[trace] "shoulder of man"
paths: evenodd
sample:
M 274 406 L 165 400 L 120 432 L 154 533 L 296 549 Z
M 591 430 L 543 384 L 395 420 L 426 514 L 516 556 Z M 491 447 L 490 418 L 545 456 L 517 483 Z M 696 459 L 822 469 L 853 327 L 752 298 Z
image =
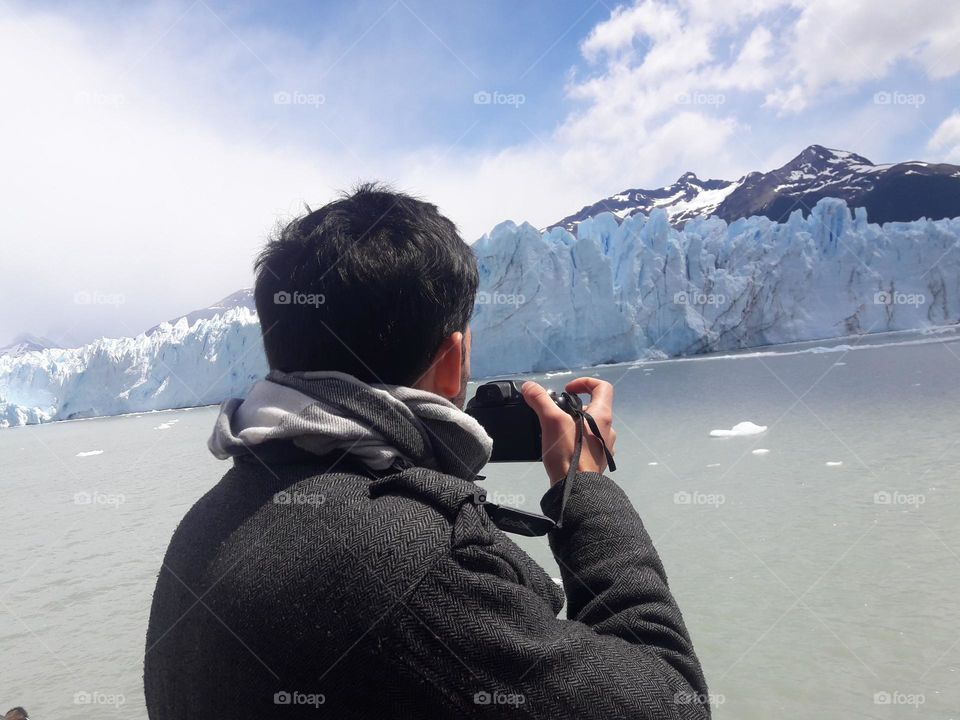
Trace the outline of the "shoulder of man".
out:
M 527 587 L 539 595 L 558 612 L 563 602 L 562 593 L 547 573 L 503 531 L 488 513 L 487 491 L 476 483 L 425 468 L 412 468 L 373 482 L 370 487 L 371 498 L 390 498 L 411 513 L 413 517 L 401 519 L 401 528 L 408 532 L 418 524 L 416 518 L 425 512 L 441 516 L 440 524 L 448 534 L 443 549 L 434 557 L 438 565 L 451 563 L 484 576 L 491 574 Z M 437 572 L 449 571 L 447 567 Z
M 410 467 L 398 472 L 371 479 L 366 486 L 367 501 L 362 503 L 361 514 L 345 521 L 345 530 L 351 533 L 350 544 L 358 557 L 369 559 L 366 570 L 376 574 L 381 582 L 393 585 L 396 592 L 407 590 L 432 572 L 445 572 L 450 562 L 483 574 L 492 572 L 512 581 L 532 588 L 558 610 L 563 601 L 559 590 L 546 572 L 505 533 L 496 524 L 488 513 L 486 501 L 487 491 L 475 482 L 423 467 Z M 364 568 L 357 568 L 358 574 L 365 574 Z
M 215 573 L 239 563 L 230 575 L 236 579 L 238 569 L 248 568 L 260 584 L 269 577 L 275 585 L 308 592 L 311 584 L 342 583 L 345 578 L 365 586 L 380 586 L 390 598 L 424 576 L 439 560 L 464 547 L 491 547 L 520 564 L 530 559 L 493 524 L 483 507 L 484 490 L 479 484 L 427 468 L 411 467 L 392 474 L 368 473 L 345 463 L 330 471 L 276 476 L 252 465 L 225 481 L 234 488 L 206 504 L 223 507 L 225 496 L 241 498 L 251 505 L 242 524 L 231 531 L 208 572 Z
M 410 520 L 417 522 L 437 523 L 450 529 L 451 546 L 470 540 L 486 543 L 493 542 L 494 525 L 484 521 L 485 514 L 478 511 L 486 496 L 485 490 L 474 482 L 427 468 L 412 467 L 371 480 L 369 487 L 369 496 L 374 506 L 382 505 L 382 512 L 400 511 L 399 521 Z

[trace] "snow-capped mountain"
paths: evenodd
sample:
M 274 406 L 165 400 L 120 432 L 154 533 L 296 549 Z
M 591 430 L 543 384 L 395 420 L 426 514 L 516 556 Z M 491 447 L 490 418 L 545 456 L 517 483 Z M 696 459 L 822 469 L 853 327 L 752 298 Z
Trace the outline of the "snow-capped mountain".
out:
M 822 199 L 806 218 L 798 209 L 783 224 L 757 216 L 728 223 L 719 218 L 692 218 L 682 230 L 672 226 L 665 207 L 621 220 L 607 212 L 580 223 L 577 237 L 559 227 L 543 233 L 528 224 L 501 223 L 475 244 L 481 281 L 473 322 L 473 370 L 476 377 L 583 367 L 600 363 L 686 355 L 864 333 L 922 328 L 960 323 L 960 218 L 870 225 L 862 207 L 852 213 L 842 200 Z M 190 321 L 185 317 L 133 338 L 105 339 L 74 350 L 47 349 L 18 356 L 0 355 L 0 427 L 64 419 L 211 404 L 242 393 L 267 371 L 257 318 L 246 306 Z
M 739 182 L 713 179 L 701 180 L 692 172 L 687 172 L 671 185 L 654 190 L 628 189 L 583 208 L 575 214 L 566 217 L 549 227 L 561 227 L 571 232 L 576 232 L 576 227 L 579 222 L 604 212 L 610 213 L 621 220 L 638 213 L 649 214 L 656 209 L 664 209 L 671 224 L 681 226 L 689 219 L 716 214 L 717 209 L 728 196 L 739 186 Z
M 610 212 L 620 219 L 639 213 L 648 214 L 658 207 L 664 209 L 671 224 L 681 227 L 692 218 L 714 215 L 730 222 L 740 218 L 761 215 L 779 222 L 785 221 L 793 210 L 800 209 L 805 216 L 821 198 L 830 197 L 843 199 L 851 207 L 864 207 L 871 222 L 909 221 L 921 218 L 936 219 L 960 216 L 960 166 L 911 161 L 877 166 L 863 156 L 850 152 L 811 145 L 785 165 L 767 173 L 753 172 L 735 181 L 701 180 L 693 173 L 686 173 L 670 186 L 654 190 L 630 189 L 586 207 L 548 227 L 562 227 L 574 233 L 577 223 L 601 212 Z
M 57 342 L 44 337 L 35 335 L 28 333 L 22 333 L 18 335 L 7 345 L 0 347 L 0 355 L 18 356 L 28 352 L 34 352 L 43 350 L 49 348 L 56 348 L 61 347 Z
M 186 320 L 188 326 L 192 326 L 199 320 L 212 318 L 223 314 L 227 311 L 236 308 L 245 308 L 252 313 L 256 312 L 253 292 L 253 288 L 247 288 L 235 292 L 207 307 L 193 311 L 183 316 L 175 318 L 155 326 L 146 331 L 147 336 L 159 331 L 165 324 L 175 325 L 182 319 Z

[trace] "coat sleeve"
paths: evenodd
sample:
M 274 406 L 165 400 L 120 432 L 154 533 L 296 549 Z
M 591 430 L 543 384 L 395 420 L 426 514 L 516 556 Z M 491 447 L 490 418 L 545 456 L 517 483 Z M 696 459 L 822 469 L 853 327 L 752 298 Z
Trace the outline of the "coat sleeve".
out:
M 661 562 L 640 519 L 622 491 L 604 475 L 580 473 L 564 509 L 562 529 L 553 530 L 549 542 L 563 574 L 568 619 L 558 619 L 551 604 L 532 587 L 520 564 L 512 561 L 506 545 L 481 532 L 455 532 L 451 555 L 442 559 L 405 602 L 408 654 L 405 662 L 418 665 L 419 674 L 441 690 L 450 708 L 436 717 L 637 718 L 709 718 L 706 684 L 679 610 L 669 590 Z M 562 487 L 556 486 L 542 499 L 545 514 L 558 517 Z

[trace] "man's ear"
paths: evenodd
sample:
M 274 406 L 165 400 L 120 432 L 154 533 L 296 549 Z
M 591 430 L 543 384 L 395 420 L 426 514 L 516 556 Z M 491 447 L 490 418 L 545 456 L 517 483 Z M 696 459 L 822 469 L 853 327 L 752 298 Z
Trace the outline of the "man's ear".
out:
M 456 397 L 460 392 L 461 388 L 464 341 L 463 333 L 458 331 L 445 338 L 438 349 L 429 368 L 414 386 L 418 388 L 428 390 L 448 399 Z

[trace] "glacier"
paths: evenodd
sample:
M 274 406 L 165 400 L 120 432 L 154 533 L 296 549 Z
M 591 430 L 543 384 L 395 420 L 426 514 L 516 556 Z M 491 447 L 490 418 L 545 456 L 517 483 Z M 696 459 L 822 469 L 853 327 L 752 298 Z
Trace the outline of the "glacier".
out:
M 798 209 L 783 224 L 757 216 L 728 223 L 716 217 L 692 219 L 681 231 L 672 227 L 664 209 L 619 220 L 606 212 L 578 223 L 575 235 L 559 226 L 543 233 L 529 224 L 501 223 L 474 244 L 481 279 L 473 321 L 473 373 L 475 377 L 561 370 L 648 358 L 666 358 L 868 333 L 929 328 L 960 323 L 960 218 L 870 224 L 862 207 L 851 211 L 841 199 L 821 199 L 805 219 Z M 267 371 L 256 315 L 247 307 L 235 307 L 210 317 L 166 323 L 134 338 L 102 339 L 80 348 L 44 350 L 0 357 L 0 427 L 88 417 L 213 404 L 243 393 Z
M 49 349 L 12 356 L 0 354 L 0 428 L 54 421 L 215 404 L 228 397 L 240 396 L 267 371 L 257 316 L 246 307 L 236 307 L 211 318 L 198 320 L 191 326 L 185 317 L 174 323 L 166 323 L 134 338 L 102 339 L 77 349 Z
M 634 215 L 619 223 L 611 213 L 602 213 L 579 223 L 576 236 L 559 227 L 541 233 L 528 224 L 501 223 L 474 245 L 481 272 L 481 296 L 471 325 L 475 338 L 472 358 L 479 375 L 565 369 L 646 358 L 665 358 L 867 333 L 927 328 L 960 322 L 960 218 L 870 224 L 862 207 L 851 212 L 842 200 L 827 198 L 818 202 L 806 219 L 798 209 L 783 224 L 757 216 L 728 223 L 719 218 L 693 219 L 681 231 L 672 227 L 664 210 Z

